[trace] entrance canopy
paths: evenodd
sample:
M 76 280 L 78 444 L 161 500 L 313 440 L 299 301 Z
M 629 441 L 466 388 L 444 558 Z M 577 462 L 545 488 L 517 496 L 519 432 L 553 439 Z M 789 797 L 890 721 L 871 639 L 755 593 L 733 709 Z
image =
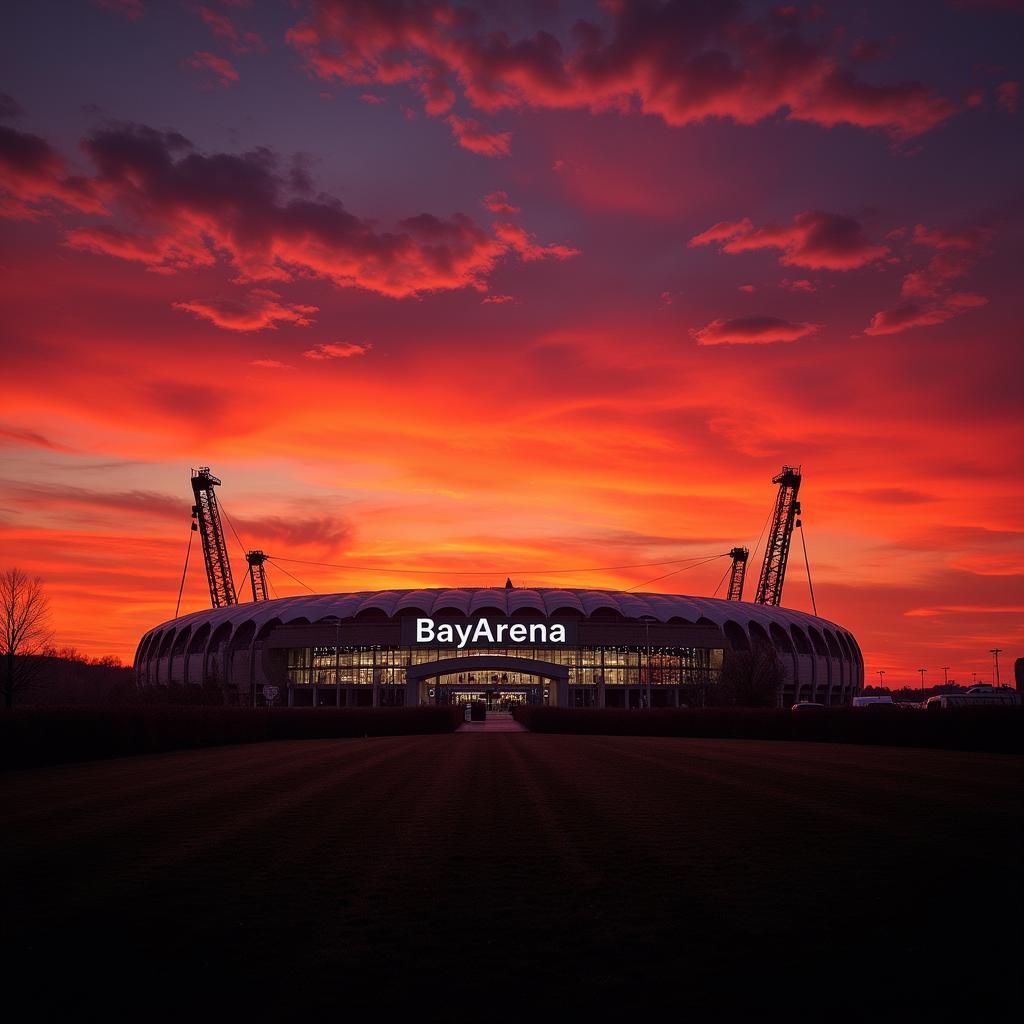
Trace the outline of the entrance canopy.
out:
M 498 655 L 480 655 L 445 659 L 408 666 L 406 670 L 406 679 L 410 685 L 417 685 L 423 680 L 443 675 L 463 673 L 474 673 L 484 670 L 495 670 L 507 673 L 521 673 L 545 677 L 567 687 L 569 682 L 569 667 L 541 660 Z

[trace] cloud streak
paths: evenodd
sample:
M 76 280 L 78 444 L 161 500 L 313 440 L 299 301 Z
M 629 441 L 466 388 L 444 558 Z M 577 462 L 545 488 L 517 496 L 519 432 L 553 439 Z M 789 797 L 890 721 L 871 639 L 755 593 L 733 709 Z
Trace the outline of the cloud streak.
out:
M 767 249 L 781 252 L 780 261 L 783 265 L 839 271 L 855 269 L 876 261 L 890 252 L 886 246 L 873 243 L 869 240 L 862 224 L 856 219 L 848 216 L 810 209 L 798 214 L 789 225 L 771 224 L 756 228 L 749 218 L 719 222 L 689 239 L 688 246 L 693 247 L 717 244 L 721 253 L 736 254 Z
M 817 332 L 820 325 L 803 322 L 793 322 L 772 316 L 751 316 L 729 319 L 717 319 L 691 334 L 700 346 L 728 345 L 760 345 L 798 341 Z
M 459 95 L 475 110 L 487 113 L 516 108 L 575 109 L 646 113 L 677 127 L 719 118 L 750 125 L 783 112 L 787 118 L 828 127 L 843 124 L 884 131 L 901 140 L 926 132 L 950 117 L 956 106 L 918 81 L 868 83 L 830 51 L 829 42 L 807 36 L 795 8 L 779 8 L 764 18 L 746 17 L 738 3 L 696 4 L 682 1 L 621 0 L 576 21 L 569 40 L 544 29 L 514 37 L 493 21 L 493 13 L 481 4 L 451 5 L 440 0 L 381 3 L 374 0 L 316 0 L 311 13 L 289 30 L 287 37 L 314 75 L 358 86 L 408 84 L 419 91 L 428 114 L 448 114 Z
M 0 128 L 0 185 L 6 190 L 8 215 L 33 217 L 50 204 L 90 212 L 115 211 L 132 226 L 107 223 L 70 229 L 65 240 L 73 248 L 141 263 L 151 270 L 164 273 L 213 266 L 226 258 L 241 281 L 265 283 L 311 276 L 397 298 L 468 287 L 485 290 L 487 277 L 501 258 L 513 254 L 527 261 L 549 256 L 564 260 L 577 251 L 565 245 L 541 246 L 520 226 L 500 223 L 492 234 L 461 212 L 442 218 L 426 212 L 401 220 L 389 231 L 348 211 L 338 199 L 322 193 L 312 198 L 304 184 L 297 192 L 276 155 L 265 147 L 240 154 L 200 152 L 182 135 L 137 125 L 104 127 L 82 143 L 97 172 L 90 179 L 67 177 L 60 157 L 42 138 Z M 212 304 L 183 303 L 184 307 L 226 327 L 239 318 Z

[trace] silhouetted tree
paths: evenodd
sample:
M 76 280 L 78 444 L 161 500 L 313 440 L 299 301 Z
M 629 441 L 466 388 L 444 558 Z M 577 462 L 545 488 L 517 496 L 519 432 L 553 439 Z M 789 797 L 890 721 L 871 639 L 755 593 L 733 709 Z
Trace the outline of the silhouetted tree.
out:
M 781 661 L 773 648 L 762 644 L 754 646 L 751 650 L 730 652 L 725 659 L 722 670 L 718 693 L 721 703 L 744 707 L 775 707 L 777 703 L 777 694 L 784 681 L 784 671 Z
M 0 573 L 0 654 L 4 671 L 2 684 L 5 709 L 11 710 L 16 693 L 22 692 L 35 684 L 38 674 L 38 655 L 50 644 L 49 607 L 41 579 L 30 577 L 16 566 Z

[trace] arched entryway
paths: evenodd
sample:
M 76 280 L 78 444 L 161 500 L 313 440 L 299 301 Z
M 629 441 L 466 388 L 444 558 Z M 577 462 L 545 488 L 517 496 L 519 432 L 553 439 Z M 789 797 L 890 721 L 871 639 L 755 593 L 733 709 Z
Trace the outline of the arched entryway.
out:
M 406 668 L 407 691 L 406 704 L 411 707 L 422 703 L 445 703 L 457 694 L 477 694 L 506 695 L 508 699 L 519 699 L 519 695 L 529 696 L 533 687 L 524 677 L 540 680 L 539 688 L 548 691 L 547 703 L 567 706 L 569 699 L 569 670 L 567 666 L 541 660 L 498 655 L 480 654 L 411 665 Z

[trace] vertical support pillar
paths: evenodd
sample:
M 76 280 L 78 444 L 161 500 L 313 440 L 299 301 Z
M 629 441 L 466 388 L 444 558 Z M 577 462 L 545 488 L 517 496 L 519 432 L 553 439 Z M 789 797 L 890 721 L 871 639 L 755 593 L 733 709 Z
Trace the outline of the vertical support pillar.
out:
M 567 672 L 565 677 L 561 677 L 555 680 L 556 698 L 557 705 L 560 707 L 570 707 L 570 690 Z
M 419 705 L 420 701 L 420 681 L 417 679 L 409 679 L 407 674 L 405 703 L 407 707 L 414 707 Z

